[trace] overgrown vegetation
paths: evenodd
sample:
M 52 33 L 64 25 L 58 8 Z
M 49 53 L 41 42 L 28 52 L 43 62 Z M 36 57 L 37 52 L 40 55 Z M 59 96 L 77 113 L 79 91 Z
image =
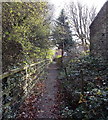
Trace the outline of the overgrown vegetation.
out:
M 2 81 L 3 99 L 2 119 L 15 119 L 18 112 L 18 109 L 27 96 L 29 96 L 32 91 L 33 88 L 39 80 L 44 79 L 45 79 L 45 69 L 48 65 L 49 61 L 54 53 L 55 52 L 51 49 L 52 45 L 50 38 L 49 40 L 50 32 L 50 28 L 51 12 L 50 5 L 46 2 L 4 2 L 2 8 L 2 31 L 3 57 L 2 55 L 3 63 L 3 72 L 10 71 L 11 69 L 13 74 L 16 69 L 17 68 L 21 68 L 21 71 L 17 72 L 14 74 L 6 76 Z M 29 67 L 25 67 L 25 69 L 22 69 L 22 67 L 27 65 Z M 38 63 L 40 64 L 33 64 L 35 63 L 39 62 Z
M 49 40 L 50 30 L 50 26 L 51 14 L 51 10 L 50 5 L 46 2 L 33 2 L 35 3 L 29 2 L 4 2 L 3 5 L 2 16 L 3 34 L 3 72 L 7 71 L 7 70 L 11 69 L 16 66 L 20 66 L 23 64 L 29 64 L 33 63 L 37 61 L 37 59 L 44 59 L 49 56 L 50 52 L 51 42 L 51 40 Z
M 82 42 L 77 44 L 82 44 L 84 51 L 80 54 L 86 54 L 85 50 L 88 50 L 89 42 L 89 26 L 93 20 L 95 16 L 95 7 L 90 12 L 87 7 L 82 6 L 79 2 L 76 6 L 73 2 L 71 5 L 71 17 L 67 16 L 63 9 L 55 23 L 55 27 L 51 30 L 52 26 L 51 27 L 52 11 L 51 6 L 46 2 L 3 2 L 2 19 L 2 24 L 3 58 L 3 72 L 9 71 L 11 69 L 38 62 L 42 60 L 51 59 L 56 51 L 51 49 L 53 45 L 61 49 L 61 55 L 56 55 L 55 60 L 60 66 L 62 70 L 61 70 L 59 78 L 61 84 L 60 88 L 62 88 L 62 95 L 64 95 L 63 102 L 61 102 L 61 109 L 60 113 L 62 118 L 68 118 L 74 120 L 108 120 L 107 112 L 108 113 L 108 78 L 108 63 L 104 61 L 100 58 L 96 58 L 86 55 L 83 57 L 79 57 L 78 53 L 76 52 L 78 47 L 75 41 L 76 38 Z M 41 79 L 45 79 L 44 71 L 48 64 L 44 62 L 37 65 L 32 68 L 30 67 L 24 71 L 20 71 L 13 76 L 3 78 L 3 84 L 2 86 L 4 94 L 3 95 L 3 104 L 7 105 L 3 109 L 4 119 L 9 118 L 15 118 L 17 115 L 17 109 L 20 104 L 21 100 L 25 94 L 29 94 L 32 90 L 36 83 L 35 78 Z M 32 110 L 31 111 L 24 109 L 27 113 L 24 116 L 28 114 L 29 111 L 29 115 L 32 114 L 32 118 L 34 117 L 35 113 L 30 112 L 34 109 L 34 102 L 31 100 L 33 108 L 29 106 Z M 7 102 L 13 101 L 14 104 L 11 107 Z M 19 97 L 14 98 L 15 94 Z M 39 75 L 43 72 L 43 76 Z M 66 55 L 63 54 L 66 53 Z
M 64 71 L 61 72 L 61 76 L 60 78 L 62 83 L 64 96 L 65 96 L 64 101 L 65 101 L 65 105 L 63 105 L 61 112 L 62 117 L 65 118 L 72 118 L 72 120 L 83 120 L 81 119 L 88 120 L 93 120 L 91 119 L 100 120 L 107 120 L 108 118 L 107 114 L 108 110 L 108 105 L 107 107 L 108 99 L 108 64 L 106 64 L 103 60 L 99 58 L 95 58 L 88 56 L 85 57 L 70 60 L 69 64 L 67 64 L 66 69 L 67 67 L 68 80 L 66 79 L 67 77 L 64 72 Z

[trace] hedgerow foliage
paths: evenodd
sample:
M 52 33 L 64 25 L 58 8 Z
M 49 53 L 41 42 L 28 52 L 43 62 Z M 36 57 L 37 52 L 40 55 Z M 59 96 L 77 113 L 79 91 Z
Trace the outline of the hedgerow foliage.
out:
M 29 2 L 4 2 L 2 8 L 3 8 L 2 13 L 2 19 L 3 37 L 3 71 L 5 71 L 7 70 L 9 66 L 21 65 L 23 63 L 31 63 L 36 61 L 36 58 L 45 58 L 50 47 L 50 41 L 48 38 L 50 34 L 50 26 L 51 12 L 50 5 L 46 2 L 33 2 L 35 3 Z

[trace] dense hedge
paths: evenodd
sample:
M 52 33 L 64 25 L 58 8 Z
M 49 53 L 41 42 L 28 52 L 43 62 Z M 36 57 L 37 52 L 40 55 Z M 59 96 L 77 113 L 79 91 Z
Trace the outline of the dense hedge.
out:
M 51 40 L 49 40 L 50 31 L 50 27 L 51 13 L 50 5 L 46 2 L 33 2 L 35 3 L 29 2 L 4 2 L 2 8 L 3 8 L 2 12 L 2 16 L 3 40 L 3 72 L 9 70 L 10 68 L 10 66 L 20 66 L 23 64 L 36 62 L 36 58 L 46 58 L 47 56 L 50 52 L 49 51 L 51 44 Z

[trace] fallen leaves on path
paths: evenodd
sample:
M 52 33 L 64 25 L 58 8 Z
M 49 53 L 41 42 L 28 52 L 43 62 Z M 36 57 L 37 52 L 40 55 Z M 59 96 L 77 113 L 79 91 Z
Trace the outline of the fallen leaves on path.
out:
M 59 120 L 60 116 L 59 107 L 61 100 L 60 102 L 61 98 L 61 95 L 59 91 L 59 83 L 55 76 L 57 76 L 57 72 L 55 65 L 51 65 L 53 66 L 50 66 L 50 70 L 48 71 L 49 77 L 46 82 L 44 81 L 43 83 L 42 81 L 37 84 L 34 88 L 33 91 L 35 91 L 35 92 L 28 97 L 24 102 L 20 108 L 20 112 L 17 118 L 18 120 L 22 120 L 24 119 L 29 120 L 33 120 L 37 118 L 53 118 L 57 120 Z M 35 93 L 36 92 L 36 95 Z
M 17 117 L 18 120 L 23 120 L 24 119 L 29 120 L 33 120 L 35 116 L 37 111 L 38 104 L 39 98 L 40 100 L 39 95 L 40 97 L 44 90 L 44 84 L 40 82 L 35 86 L 36 87 L 32 90 L 35 91 L 39 94 L 38 95 L 32 94 L 28 97 L 26 99 L 20 107 L 19 110 L 20 112 Z

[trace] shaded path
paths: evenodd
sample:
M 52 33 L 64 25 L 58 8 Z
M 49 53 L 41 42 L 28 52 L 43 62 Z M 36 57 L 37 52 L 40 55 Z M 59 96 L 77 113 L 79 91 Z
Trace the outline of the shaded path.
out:
M 47 70 L 48 72 L 47 79 L 43 80 L 44 81 L 39 81 L 35 86 L 33 90 L 33 91 L 37 93 L 36 94 L 34 93 L 27 97 L 26 99 L 20 107 L 19 109 L 19 113 L 16 119 L 17 120 L 39 120 L 39 118 L 47 118 L 44 120 L 48 120 L 48 118 L 51 118 L 51 119 L 52 120 L 53 117 L 55 119 L 59 119 L 60 117 L 59 113 L 60 99 L 59 100 L 60 96 L 59 91 L 60 90 L 59 85 L 59 81 L 57 79 L 58 74 L 58 70 L 57 70 L 58 68 L 56 64 L 55 63 L 51 63 L 48 68 Z
M 37 110 L 38 112 L 36 116 L 36 118 L 57 118 L 58 111 L 57 107 L 58 107 L 56 99 L 57 99 L 58 86 L 57 79 L 58 73 L 57 69 L 57 65 L 54 63 L 53 63 L 49 65 L 48 70 L 48 76 L 46 80 L 44 82 L 45 87 L 44 89 L 44 93 L 42 93 L 41 97 L 38 102 L 39 103 L 38 106 Z

